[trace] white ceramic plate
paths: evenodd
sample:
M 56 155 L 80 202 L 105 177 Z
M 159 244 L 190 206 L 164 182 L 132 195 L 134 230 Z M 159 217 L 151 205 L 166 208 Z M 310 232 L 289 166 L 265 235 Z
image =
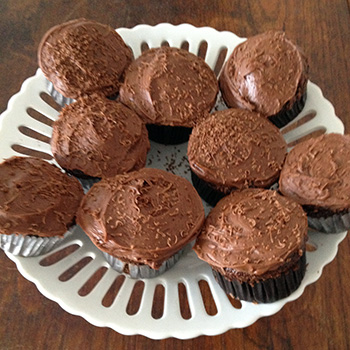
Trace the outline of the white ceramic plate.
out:
M 344 239 L 346 232 L 330 235 L 310 233 L 310 241 L 317 249 L 312 252 L 307 252 L 307 272 L 301 285 L 292 295 L 275 303 L 257 305 L 247 302 L 241 302 L 241 308 L 233 307 L 228 298 L 216 283 L 208 266 L 197 258 L 193 252 L 189 252 L 176 266 L 158 278 L 140 281 L 124 278 L 115 271 L 109 268 L 102 255 L 92 244 L 80 229 L 76 228 L 75 232 L 64 241 L 62 248 L 74 245 L 77 249 L 54 263 L 48 266 L 44 259 L 53 253 L 41 257 L 29 258 L 21 258 L 8 254 L 9 258 L 15 262 L 21 274 L 36 285 L 40 292 L 50 299 L 55 301 L 68 312 L 81 316 L 96 326 L 109 327 L 125 335 L 139 334 L 155 339 L 171 337 L 186 339 L 202 335 L 216 335 L 233 328 L 247 327 L 263 316 L 268 316 L 276 313 L 287 303 L 300 297 L 306 286 L 316 281 L 321 275 L 323 267 L 334 259 L 340 242 Z M 49 158 L 51 153 L 48 141 L 52 133 L 51 122 L 57 118 L 58 112 L 47 104 L 41 97 L 47 86 L 43 75 L 39 69 L 36 74 L 24 82 L 20 91 L 10 99 L 7 109 L 0 118 L 0 158 L 4 159 L 14 155 L 21 155 L 27 153 L 26 148 L 41 152 Z M 160 24 L 154 27 L 141 25 L 131 29 L 121 28 L 117 30 L 134 52 L 136 58 L 146 44 L 150 47 L 158 47 L 166 40 L 171 46 L 180 47 L 187 41 L 190 51 L 196 54 L 205 52 L 205 61 L 217 72 L 221 65 L 216 66 L 221 50 L 226 59 L 235 46 L 244 40 L 229 32 L 219 32 L 211 28 L 196 28 L 187 24 L 176 26 L 168 24 Z M 288 126 L 284 129 L 284 136 L 289 143 L 317 130 L 344 133 L 343 123 L 336 117 L 332 105 L 325 99 L 317 86 L 308 82 L 308 97 L 305 107 L 296 120 L 308 121 L 294 129 Z M 189 179 L 189 170 L 186 158 L 186 144 L 175 146 L 164 146 L 153 143 L 147 166 L 159 167 L 183 176 Z M 205 280 L 213 298 L 214 316 L 212 310 L 208 315 L 202 296 L 200 286 Z M 138 310 L 130 310 L 128 306 L 130 298 L 134 298 L 137 290 L 141 298 Z M 29 129 L 47 137 L 45 142 L 27 135 Z M 182 295 L 186 295 L 190 311 L 183 317 Z M 108 291 L 111 286 L 118 291 L 117 297 L 111 296 Z M 216 109 L 224 109 L 219 97 Z M 93 289 L 90 279 L 93 275 L 96 280 Z M 70 268 L 75 267 L 75 273 L 67 274 Z M 158 310 L 157 318 L 152 310 Z M 311 114 L 315 116 L 311 118 L 304 117 Z

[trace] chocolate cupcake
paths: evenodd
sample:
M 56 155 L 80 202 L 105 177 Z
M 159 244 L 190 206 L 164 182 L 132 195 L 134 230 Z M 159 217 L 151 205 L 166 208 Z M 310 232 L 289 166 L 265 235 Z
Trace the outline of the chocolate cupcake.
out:
M 214 276 L 225 292 L 240 300 L 251 301 L 259 303 L 270 303 L 286 297 L 298 288 L 305 274 L 306 264 L 305 249 L 307 237 L 307 218 L 301 206 L 290 199 L 279 195 L 276 191 L 260 189 L 248 189 L 241 191 L 235 191 L 220 201 L 217 205 L 209 214 L 201 233 L 198 237 L 194 248 L 199 258 L 207 262 L 212 267 Z
M 3 250 L 19 256 L 35 256 L 43 254 L 55 248 L 62 242 L 62 238 L 75 223 L 75 216 L 83 195 L 82 188 L 77 180 L 61 172 L 59 168 L 41 159 L 28 157 L 13 157 L 0 164 L 0 246 Z
M 133 55 L 131 50 L 113 28 L 100 23 L 82 18 L 73 20 L 53 27 L 43 37 L 38 49 L 38 63 L 45 76 L 53 85 L 49 86 L 49 90 L 58 103 L 63 105 L 80 96 L 97 92 L 108 96 L 115 95 L 118 91 L 125 70 L 132 60 Z
M 101 180 L 99 183 L 94 184 L 83 200 L 77 216 L 77 221 L 96 246 L 103 251 L 107 260 L 117 271 L 126 273 L 133 278 L 150 278 L 159 275 L 174 265 L 182 253 L 184 248 L 194 239 L 201 229 L 204 219 L 204 209 L 200 198 L 190 183 L 183 178 L 159 169 L 145 168 L 138 171 Z
M 226 104 L 230 107 L 239 107 L 260 113 L 267 117 L 278 127 L 282 127 L 295 118 L 303 109 L 305 102 L 309 67 L 305 56 L 295 44 L 287 38 L 284 32 L 269 31 L 249 38 L 235 48 L 225 65 L 219 79 L 220 89 Z
M 188 143 L 188 158 L 191 169 L 193 184 L 203 199 L 213 206 L 222 198 L 233 190 L 254 187 L 268 188 L 277 181 L 286 155 L 286 143 L 278 128 L 259 114 L 241 109 L 229 109 L 214 113 L 194 128 Z
M 192 127 L 199 121 L 206 117 L 215 104 L 218 91 L 218 83 L 214 73 L 204 60 L 187 51 L 181 49 L 168 47 L 161 47 L 146 51 L 130 65 L 126 72 L 124 84 L 120 87 L 120 99 L 140 116 L 147 125 L 150 139 L 165 144 L 175 144 L 187 141 Z
M 350 135 L 332 134 L 328 134 L 307 140 L 298 144 L 289 152 L 282 170 L 279 184 L 279 188 L 282 194 L 291 198 L 302 205 L 308 216 L 309 226 L 319 231 L 327 233 L 334 233 L 344 231 L 350 229 Z
M 145 164 L 148 151 L 150 147 L 146 127 L 136 113 L 120 103 L 95 95 L 83 97 L 62 109 L 58 119 L 54 122 L 51 143 L 51 147 L 53 155 L 60 166 L 80 179 L 84 186 L 91 187 L 92 183 L 103 177 L 108 177 L 142 168 Z

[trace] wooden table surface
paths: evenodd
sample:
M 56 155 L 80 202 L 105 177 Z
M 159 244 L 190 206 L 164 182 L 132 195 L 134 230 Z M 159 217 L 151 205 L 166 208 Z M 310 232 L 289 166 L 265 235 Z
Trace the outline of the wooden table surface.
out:
M 333 0 L 283 1 L 273 0 L 257 1 L 213 0 L 191 1 L 178 0 L 172 1 L 149 0 L 107 1 L 87 0 L 69 1 L 27 0 L 17 1 L 1 0 L 0 8 L 0 112 L 5 110 L 10 97 L 18 91 L 23 81 L 37 70 L 36 50 L 41 37 L 51 26 L 74 18 L 83 17 L 97 20 L 115 27 L 131 27 L 143 23 L 153 25 L 164 21 L 175 24 L 190 23 L 196 26 L 210 26 L 218 30 L 229 30 L 244 38 L 271 29 L 282 29 L 303 48 L 310 61 L 310 79 L 320 86 L 326 98 L 333 103 L 336 113 L 345 124 L 346 132 L 350 131 L 350 34 L 350 23 L 349 0 Z M 108 328 L 97 328 L 81 318 L 67 313 L 57 304 L 41 295 L 34 285 L 23 278 L 4 253 L 0 251 L 0 350 L 25 349 L 57 350 L 62 349 L 209 349 L 318 349 L 350 349 L 350 282 L 350 241 L 348 236 L 340 245 L 336 259 L 326 266 L 320 279 L 308 287 L 299 299 L 286 305 L 281 311 L 270 317 L 260 319 L 248 328 L 231 330 L 221 335 L 211 337 L 203 336 L 189 340 L 168 339 L 156 341 L 142 336 L 124 336 Z

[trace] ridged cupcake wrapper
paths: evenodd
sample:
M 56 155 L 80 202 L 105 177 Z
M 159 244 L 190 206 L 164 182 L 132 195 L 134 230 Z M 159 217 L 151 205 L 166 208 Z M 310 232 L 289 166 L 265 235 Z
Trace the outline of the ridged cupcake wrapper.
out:
M 349 230 L 350 228 L 350 209 L 347 213 L 337 214 L 327 217 L 321 217 L 319 218 L 308 216 L 308 226 L 320 232 L 325 233 L 337 233 Z
M 191 180 L 193 185 L 202 199 L 208 203 L 210 205 L 214 207 L 220 200 L 229 194 L 229 193 L 226 194 L 217 190 L 208 183 L 201 179 L 191 170 Z M 278 189 L 278 182 L 275 182 L 275 183 L 267 187 L 268 189 L 277 191 Z
M 86 194 L 93 185 L 101 180 L 102 179 L 98 177 L 94 177 L 83 174 L 81 171 L 77 170 L 69 170 L 65 168 L 63 168 L 64 171 L 71 176 L 75 177 L 80 183 L 82 185 L 84 192 Z
M 70 228 L 64 235 L 63 237 L 49 237 L 29 236 L 13 234 L 12 235 L 0 234 L 0 248 L 5 251 L 17 256 L 28 257 L 33 257 L 45 254 L 59 246 L 67 235 L 71 234 L 72 230 Z
M 304 254 L 299 260 L 297 268 L 288 272 L 282 274 L 277 278 L 272 278 L 258 282 L 253 285 L 244 282 L 242 283 L 236 280 L 230 281 L 224 277 L 216 270 L 212 269 L 214 277 L 222 289 L 227 293 L 240 300 L 261 303 L 271 303 L 284 298 L 288 296 L 299 287 L 305 274 L 306 266 L 306 255 Z
M 163 262 L 159 269 L 154 269 L 147 265 L 139 265 L 128 263 L 123 262 L 117 258 L 116 258 L 105 252 L 103 254 L 105 258 L 112 268 L 120 273 L 125 273 L 125 268 L 128 269 L 129 273 L 127 273 L 131 278 L 136 279 L 148 279 L 156 277 L 162 274 L 174 266 L 178 262 L 180 258 L 183 254 L 191 249 L 193 243 L 187 245 L 167 260 Z
M 188 127 L 174 126 L 159 125 L 151 124 L 147 124 L 146 127 L 147 127 L 149 139 L 155 142 L 160 143 L 166 145 L 174 145 L 183 143 L 188 141 L 190 135 L 192 130 L 193 129 Z
M 100 178 L 88 178 L 84 179 L 82 178 L 76 177 L 81 184 L 83 188 L 84 193 L 87 193 L 93 185 L 101 180 Z
M 283 110 L 277 114 L 273 116 L 269 117 L 269 120 L 280 129 L 289 123 L 294 119 L 296 118 L 298 114 L 302 111 L 305 105 L 306 99 L 307 94 L 306 93 L 302 95 L 300 99 L 295 102 L 291 109 L 287 110 Z
M 195 188 L 202 199 L 206 201 L 208 204 L 214 207 L 220 200 L 226 196 L 227 195 L 217 190 L 210 185 L 206 182 L 198 177 L 192 170 L 191 172 L 191 177 L 192 183 Z
M 73 102 L 74 100 L 75 99 L 65 97 L 55 89 L 53 84 L 49 81 L 47 79 L 46 84 L 47 91 L 49 92 L 49 93 L 58 104 L 63 107 Z

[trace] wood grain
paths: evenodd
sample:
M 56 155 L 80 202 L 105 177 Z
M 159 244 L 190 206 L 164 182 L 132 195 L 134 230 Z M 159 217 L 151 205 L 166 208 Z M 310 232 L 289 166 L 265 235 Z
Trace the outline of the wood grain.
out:
M 321 87 L 325 96 L 334 104 L 336 113 L 346 125 L 346 131 L 350 131 L 350 105 L 348 101 L 350 94 L 350 18 L 349 5 L 346 0 L 321 0 L 295 1 L 263 0 L 259 1 L 213 0 L 192 1 L 178 0 L 170 1 L 146 0 L 112 1 L 82 0 L 73 2 L 66 0 L 51 1 L 45 0 L 32 0 L 12 1 L 0 1 L 0 112 L 4 111 L 10 97 L 17 92 L 25 79 L 34 74 L 37 68 L 36 50 L 43 33 L 54 25 L 70 19 L 81 17 L 91 18 L 115 27 L 130 27 L 143 23 L 153 25 L 163 21 L 177 24 L 185 22 L 198 26 L 211 26 L 219 30 L 229 30 L 241 36 L 250 36 L 269 29 L 282 29 L 303 48 L 310 60 L 311 80 Z M 350 241 L 348 237 L 341 243 L 336 259 L 326 267 L 319 281 L 307 287 L 303 295 L 297 300 L 288 304 L 274 316 L 261 319 L 248 328 L 231 330 L 223 334 L 212 337 L 203 336 L 185 341 L 170 339 L 155 341 L 142 336 L 123 336 L 107 328 L 95 327 L 79 317 L 68 314 L 55 303 L 42 296 L 33 284 L 24 279 L 4 253 L 0 252 L 2 271 L 0 275 L 0 350 L 23 349 L 27 350 L 114 349 L 160 349 L 164 350 L 211 349 L 238 349 L 242 350 L 261 349 L 306 349 L 310 350 L 341 349 L 350 349 L 350 294 L 349 290 L 350 264 Z M 163 311 L 155 309 L 156 314 Z

